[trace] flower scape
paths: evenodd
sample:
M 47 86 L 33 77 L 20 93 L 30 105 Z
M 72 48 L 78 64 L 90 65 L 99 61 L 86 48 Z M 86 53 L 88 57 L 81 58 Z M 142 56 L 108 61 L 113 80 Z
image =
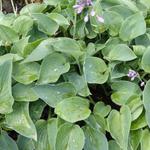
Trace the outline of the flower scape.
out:
M 0 132 L 0 150 L 150 150 L 150 0 L 45 0 L 41 3 L 33 3 L 26 5 L 18 12 L 15 3 L 12 1 L 14 13 L 0 13 Z

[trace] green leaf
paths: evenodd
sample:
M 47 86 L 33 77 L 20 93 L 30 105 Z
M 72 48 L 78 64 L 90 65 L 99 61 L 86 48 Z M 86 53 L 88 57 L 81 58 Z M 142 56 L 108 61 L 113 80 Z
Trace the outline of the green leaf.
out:
M 112 50 L 111 49 L 107 57 L 106 58 L 111 61 L 117 61 L 115 60 L 122 61 L 130 61 L 135 59 L 136 58 L 137 58 L 133 51 L 125 44 L 119 44 L 115 46 L 114 46 Z
M 131 131 L 130 136 L 130 144 L 133 150 L 137 150 L 142 138 L 142 130 L 134 130 L 136 131 Z
M 46 56 L 50 54 L 55 51 L 65 53 L 65 54 L 73 56 L 76 60 L 77 59 L 84 53 L 80 50 L 80 47 L 78 43 L 74 39 L 63 37 L 59 38 L 54 38 L 56 39 L 51 38 L 47 39 L 42 42 L 41 43 L 38 47 L 34 49 L 32 53 L 23 61 L 24 63 L 29 62 L 38 61 L 42 59 Z
M 108 78 L 109 74 L 107 66 L 103 60 L 99 58 L 95 57 L 88 57 L 87 59 L 86 57 L 83 67 L 85 78 L 88 83 L 97 84 L 102 84 L 106 82 Z
M 43 32 L 39 30 L 36 19 L 35 22 L 34 22 L 32 30 L 29 31 L 28 35 L 30 35 L 30 41 L 33 42 L 37 40 L 39 40 L 43 38 L 44 39 L 48 38 L 48 35 Z
M 66 123 L 64 124 L 59 128 L 56 140 L 56 150 L 82 150 L 84 145 L 84 141 L 85 139 L 83 131 L 78 125 L 68 124 L 70 123 Z
M 111 36 L 115 36 L 119 34 L 119 32 L 121 25 L 123 21 L 123 20 L 122 16 L 116 12 L 112 11 L 104 11 L 105 26 L 109 29 L 109 33 Z
M 44 40 L 41 38 L 39 39 L 34 41 L 27 44 L 24 49 L 23 53 L 25 58 L 32 53 L 33 50 L 39 46 L 39 44 Z M 42 50 L 44 51 L 43 48 Z
M 105 58 L 107 57 L 111 49 L 112 50 L 116 45 L 120 44 L 124 44 L 123 43 L 120 39 L 121 38 L 115 37 L 111 37 L 106 41 L 105 46 L 102 50 L 102 53 Z
M 105 136 L 102 132 L 95 130 L 88 126 L 87 126 L 83 128 L 85 135 L 85 141 L 84 150 L 108 150 L 108 144 L 107 140 Z
M 54 6 L 58 5 L 61 1 L 62 0 L 44 0 L 44 2 L 45 4 Z
M 46 15 L 57 23 L 57 24 L 61 26 L 65 25 L 69 25 L 69 23 L 67 19 L 62 15 L 57 13 L 50 13 Z
M 58 103 L 64 99 L 67 98 L 71 97 L 76 95 L 76 91 L 74 87 L 71 83 L 69 83 L 65 82 L 67 83 L 62 83 L 55 85 L 42 85 L 34 87 L 34 90 L 39 97 L 41 99 L 50 106 L 52 107 L 56 107 L 57 103 Z
M 6 54 L 8 55 L 4 55 L 0 57 L 0 113 L 3 114 L 9 113 L 12 112 L 12 106 L 14 102 L 14 100 L 12 96 L 11 86 L 11 82 L 12 68 L 12 63 L 13 59 L 12 55 Z
M 26 85 L 18 83 L 15 85 L 14 85 L 12 90 L 13 96 L 16 102 L 17 101 L 34 101 L 38 100 L 38 96 L 37 95 L 33 89 L 33 87 L 36 85 L 32 84 Z
M 145 72 L 150 73 L 150 61 L 149 63 L 150 57 L 150 47 L 148 47 L 144 53 L 142 58 L 141 65 Z
M 145 46 L 138 45 L 134 45 L 133 48 L 134 52 L 138 57 L 142 57 L 144 53 L 146 50 Z
M 44 10 L 47 6 L 45 4 L 33 3 L 31 4 L 26 5 L 21 9 L 20 13 L 21 15 L 25 15 L 33 13 L 40 13 L 44 11 Z
M 31 17 L 23 15 L 19 16 L 14 22 L 13 25 L 13 29 L 20 35 L 26 36 L 27 34 L 31 29 L 33 25 L 33 19 Z
M 101 117 L 106 117 L 109 113 L 111 110 L 111 106 L 110 105 L 106 105 L 102 102 L 97 102 L 94 107 L 93 113 L 96 114 L 103 116 Z
M 64 53 L 68 55 L 70 55 L 74 57 L 76 59 L 78 59 L 82 54 L 83 56 L 83 52 L 81 50 L 80 46 L 76 40 L 69 38 L 65 37 L 62 37 L 58 38 L 52 41 L 54 42 L 51 43 L 55 50 L 56 51 Z
M 106 118 L 100 114 L 96 113 L 95 112 L 94 116 L 99 127 L 100 127 L 100 131 L 105 133 L 105 130 L 107 130 L 107 125 Z
M 91 94 L 86 81 L 83 75 L 82 76 L 78 74 L 75 72 L 71 73 L 69 73 L 65 74 L 65 78 L 70 82 L 73 84 L 76 89 L 77 93 L 81 96 L 85 97 L 90 95 Z
M 149 45 L 150 41 L 150 34 L 146 33 L 146 34 L 140 36 L 135 39 L 136 46 L 137 45 L 142 45 L 146 47 L 148 47 L 150 44 Z
M 29 37 L 30 36 L 23 38 L 19 40 L 14 43 L 11 49 L 11 53 L 15 53 L 23 57 L 24 57 L 24 53 L 25 47 L 28 45 Z
M 48 35 L 51 35 L 55 34 L 59 27 L 59 25 L 53 20 L 44 14 L 40 13 L 36 13 L 38 14 L 32 14 L 32 17 L 36 20 L 38 25 L 38 29 Z
M 82 21 L 84 20 L 79 20 L 78 22 L 77 20 L 76 27 L 76 36 L 75 34 L 76 38 L 77 38 L 81 39 L 85 37 L 86 33 L 86 29 L 87 31 L 85 24 L 86 26 L 85 22 Z M 73 31 L 73 27 L 72 30 L 70 31 Z M 72 32 L 71 34 L 73 34 Z
M 131 130 L 135 130 L 143 128 L 147 126 L 146 117 L 145 116 L 145 112 L 143 112 L 137 119 L 132 122 L 131 126 Z
M 7 16 L 4 12 L 0 12 L 0 24 L 10 27 L 12 24 L 15 18 L 15 15 L 12 13 L 8 13 Z M 3 7 L 4 7 L 4 6 L 3 5 Z
M 119 35 L 122 40 L 125 41 L 129 41 L 145 33 L 146 31 L 146 23 L 145 23 L 143 15 L 141 13 L 137 13 L 131 16 L 126 19 L 125 20 L 122 25 L 120 31 Z
M 100 117 L 102 116 L 99 117 L 101 122 L 97 122 L 98 119 L 96 118 L 97 116 L 92 114 L 85 120 L 84 120 L 89 127 L 95 129 L 93 130 L 101 131 L 105 131 L 102 129 L 106 128 L 103 126 L 107 125 L 104 123 L 106 123 L 104 119 L 105 118 Z
M 30 116 L 33 121 L 34 122 L 35 122 L 41 118 L 42 114 L 43 111 L 46 105 L 46 103 L 44 101 L 40 100 L 30 103 L 29 108 Z
M 145 86 L 143 93 L 143 101 L 146 112 L 146 120 L 148 124 L 149 128 L 150 126 L 150 105 L 149 100 L 150 94 L 149 90 L 150 92 L 150 80 L 148 80 Z
M 120 111 L 120 114 L 118 111 L 114 110 L 113 109 L 108 117 L 108 127 L 111 135 L 116 141 L 123 150 L 127 150 L 129 137 L 129 133 L 131 124 L 131 114 L 130 110 L 128 106 L 123 106 Z
M 6 132 L 2 131 L 1 130 L 0 137 L 0 150 L 18 150 L 18 148 L 15 142 L 12 138 L 8 136 Z
M 129 71 L 130 67 L 128 66 L 123 62 L 118 61 L 114 61 L 109 63 L 109 67 L 111 68 L 111 73 L 110 71 L 111 75 L 110 73 L 111 79 L 111 80 L 119 78 L 126 76 L 127 76 L 127 72 Z
M 2 61 L 6 59 L 12 59 L 13 62 L 16 62 L 22 60 L 23 58 L 17 54 L 8 53 L 6 54 L 1 57 Z
M 141 114 L 143 110 L 143 102 L 142 102 L 140 97 L 138 96 L 134 96 L 132 97 L 128 100 L 127 104 L 129 107 L 131 111 L 132 119 L 132 121 L 137 119 Z
M 69 64 L 64 56 L 65 55 L 63 55 L 59 53 L 53 53 L 44 58 L 44 60 L 42 62 L 40 70 L 39 80 L 37 82 L 38 84 L 42 84 L 53 83 L 57 81 L 61 75 L 69 71 L 70 67 L 70 64 Z
M 38 120 L 36 124 L 37 130 L 37 136 L 38 138 L 36 143 L 35 141 L 35 149 L 38 150 L 55 150 L 55 146 L 57 133 L 57 120 L 56 118 L 52 118 L 46 121 L 44 120 Z
M 6 123 L 8 127 L 14 130 L 20 134 L 26 137 L 31 138 L 35 140 L 37 140 L 37 136 L 36 129 L 29 115 L 29 103 L 25 102 L 16 102 L 13 106 L 13 112 L 9 114 L 6 115 Z
M 91 112 L 89 108 L 87 107 L 89 107 L 89 103 L 87 99 L 85 99 L 78 97 L 72 97 L 70 98 L 64 99 L 64 100 L 58 103 L 55 109 L 55 113 L 60 117 L 65 120 L 72 123 L 82 120 L 84 120 L 89 117 L 89 116 Z
M 134 12 L 132 10 L 125 6 L 120 4 L 121 5 L 115 5 L 107 9 L 110 11 L 113 11 L 118 13 L 119 14 L 124 18 L 122 19 L 125 19 L 130 16 L 134 14 Z
M 19 135 L 18 140 L 17 138 L 17 143 L 19 150 L 34 150 L 35 148 L 34 144 L 32 139 L 27 138 L 23 136 Z
M 134 12 L 138 12 L 139 11 L 137 7 L 135 2 L 130 0 L 120 0 L 120 3 L 124 5 L 130 9 Z
M 141 150 L 149 150 L 150 144 L 149 140 L 150 142 L 150 133 L 149 128 L 148 130 L 147 128 L 143 130 L 143 135 L 141 143 Z
M 121 149 L 117 143 L 113 140 L 110 140 L 109 143 L 109 150 L 121 150 Z
M 35 44 L 37 43 L 33 43 L 31 46 L 31 48 L 33 48 L 31 53 L 27 56 L 22 63 L 25 63 L 37 61 L 41 60 L 46 56 L 53 52 L 53 50 L 51 44 L 51 42 L 55 39 L 50 38 L 45 40 L 44 40 L 39 44 L 39 42 L 38 43 L 39 45 L 37 47 L 35 46 L 34 48 L 34 44 Z M 24 50 L 27 51 L 31 51 L 29 47 L 28 46 L 29 50 Z
M 2 25 L 0 25 L 0 40 L 4 41 L 5 42 L 12 43 L 18 40 L 19 40 L 19 36 L 18 35 L 14 30 L 9 27 Z
M 40 66 L 39 64 L 35 62 L 31 63 L 23 64 L 16 62 L 15 64 L 14 62 L 13 71 L 13 78 L 17 81 L 23 84 L 29 84 L 38 79 L 39 75 Z
M 148 0 L 140 0 L 140 3 L 147 7 L 149 10 L 150 8 L 150 1 Z
M 111 98 L 113 102 L 119 105 L 123 105 L 127 103 L 127 101 L 128 103 L 130 99 L 131 101 L 133 97 L 140 97 L 141 95 L 142 94 L 140 89 L 138 85 L 132 82 L 126 81 L 117 81 L 112 84 L 112 88 L 115 92 L 112 93 Z

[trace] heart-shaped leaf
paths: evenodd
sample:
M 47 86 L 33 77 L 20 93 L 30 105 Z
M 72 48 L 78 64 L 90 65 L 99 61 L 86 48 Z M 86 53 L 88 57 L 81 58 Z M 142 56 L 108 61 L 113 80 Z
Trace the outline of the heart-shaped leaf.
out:
M 59 128 L 56 140 L 56 150 L 65 150 L 63 149 L 72 150 L 82 150 L 83 148 L 85 139 L 83 131 L 78 125 L 68 124 L 70 123 L 66 123 L 64 124 Z
M 143 13 L 138 13 L 134 14 L 128 17 L 123 23 L 121 27 L 119 35 L 122 40 L 125 41 L 129 41 L 145 33 L 146 31 L 146 24 L 144 20 L 144 18 L 142 14 Z
M 38 120 L 36 124 L 37 130 L 37 142 L 35 142 L 35 149 L 38 150 L 55 150 L 55 146 L 57 133 L 57 120 L 56 118 L 52 118 L 46 121 L 44 120 Z
M 16 102 L 13 106 L 13 112 L 9 114 L 6 115 L 6 123 L 8 127 L 14 130 L 22 135 L 26 137 L 31 138 L 35 140 L 37 140 L 37 135 L 35 126 L 32 121 L 29 115 L 29 103 L 25 102 Z
M 85 97 L 91 94 L 86 81 L 83 75 L 82 76 L 74 72 L 73 73 L 69 73 L 65 74 L 65 78 L 74 85 L 76 89 L 78 94 L 81 96 Z
M 90 83 L 94 84 L 94 83 L 98 84 L 102 84 L 106 82 L 108 78 L 109 74 L 109 72 L 107 66 L 103 60 L 99 58 L 95 57 L 87 57 L 85 60 L 83 67 L 85 78 L 88 83 Z
M 108 150 L 108 144 L 107 140 L 105 136 L 102 132 L 95 130 L 88 126 L 87 126 L 83 128 L 85 135 L 85 141 L 84 150 Z
M 16 101 L 34 101 L 38 100 L 38 96 L 37 95 L 33 89 L 33 87 L 36 85 L 32 84 L 26 85 L 18 83 L 18 85 L 17 83 L 14 87 L 13 85 L 12 93 L 13 91 L 13 96 Z
M 129 106 L 123 106 L 120 111 L 120 113 L 117 111 L 116 110 L 112 110 L 109 116 L 108 117 L 108 126 L 111 136 L 115 139 L 118 144 L 122 149 L 127 150 L 129 137 L 129 133 L 131 124 L 131 113 L 129 108 L 127 107 Z
M 65 99 L 64 100 L 58 103 L 55 109 L 55 113 L 60 117 L 65 120 L 72 123 L 88 118 L 91 112 L 89 108 L 87 107 L 89 107 L 89 103 L 87 99 L 85 99 L 78 97 L 73 97 Z
M 63 54 L 55 53 L 53 53 L 51 54 L 44 58 L 44 59 L 41 65 L 40 72 L 39 80 L 37 82 L 38 84 L 42 84 L 53 83 L 57 81 L 61 75 L 62 74 L 63 74 L 69 71 L 70 67 L 70 65 L 67 61 L 65 57 L 64 58 Z
M 149 101 L 150 91 L 149 93 L 150 87 L 150 80 L 147 81 L 149 82 L 147 82 L 143 92 L 143 101 L 146 112 L 145 116 L 146 114 L 146 120 L 148 124 L 149 128 L 150 126 L 150 105 Z
M 34 87 L 34 90 L 38 96 L 40 98 L 46 103 L 50 106 L 52 107 L 56 107 L 57 104 L 64 99 L 67 98 L 71 97 L 76 95 L 76 91 L 74 87 L 71 83 L 69 83 L 65 82 L 67 83 L 62 83 L 55 85 L 42 85 Z
M 0 137 L 0 150 L 18 150 L 17 144 L 15 142 L 12 138 L 8 136 L 6 132 L 2 131 L 1 130 Z
M 37 21 L 38 27 L 39 30 L 49 35 L 51 35 L 55 34 L 59 27 L 59 25 L 53 20 L 47 16 L 41 13 L 34 13 L 36 14 L 32 14 L 33 18 Z
M 15 64 L 14 62 L 13 71 L 13 78 L 20 83 L 25 84 L 29 84 L 31 83 L 39 78 L 39 74 L 40 66 L 39 64 L 35 62 L 31 63 L 23 64 L 16 62 Z
M 12 95 L 11 87 L 11 83 L 12 69 L 12 63 L 13 59 L 12 55 L 5 55 L 0 57 L 0 112 L 1 114 L 5 114 L 9 113 L 13 111 L 12 106 L 14 102 L 14 99 Z

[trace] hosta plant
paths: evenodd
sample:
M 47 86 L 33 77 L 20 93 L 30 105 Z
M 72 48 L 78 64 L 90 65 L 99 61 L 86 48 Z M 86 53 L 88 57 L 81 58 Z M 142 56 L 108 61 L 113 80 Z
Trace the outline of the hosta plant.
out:
M 0 150 L 150 150 L 150 144 L 150 60 L 150 0 L 62 0 L 44 0 L 43 4 L 30 4 L 23 7 L 19 13 L 14 13 L 6 14 L 0 13 Z

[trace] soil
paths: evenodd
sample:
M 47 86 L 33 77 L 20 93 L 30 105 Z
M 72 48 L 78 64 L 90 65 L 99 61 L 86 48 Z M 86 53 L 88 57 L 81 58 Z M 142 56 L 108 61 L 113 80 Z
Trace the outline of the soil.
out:
M 13 0 L 15 6 L 15 8 L 16 6 L 18 11 L 28 3 L 39 3 L 43 1 L 44 0 Z M 2 2 L 3 12 L 8 13 L 12 13 L 13 12 L 12 3 L 11 5 L 11 0 L 2 0 Z

